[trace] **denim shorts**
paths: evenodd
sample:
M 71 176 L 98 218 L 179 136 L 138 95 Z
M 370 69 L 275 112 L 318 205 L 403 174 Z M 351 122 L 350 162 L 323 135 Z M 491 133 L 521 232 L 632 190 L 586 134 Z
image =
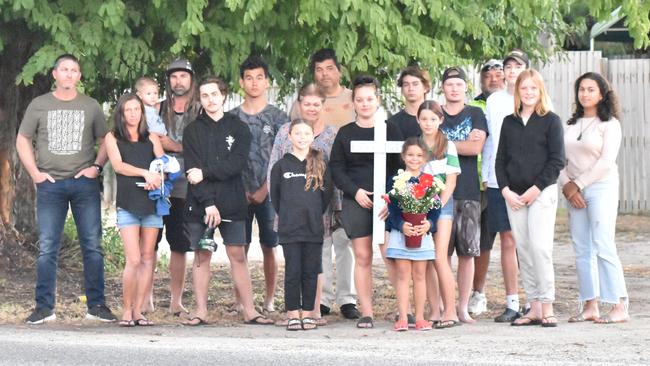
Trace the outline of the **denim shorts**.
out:
M 155 214 L 143 215 L 132 213 L 128 211 L 118 207 L 117 210 L 117 225 L 119 229 L 121 229 L 130 226 L 137 226 L 149 228 L 163 228 L 163 221 L 161 216 Z
M 454 201 L 453 197 L 450 197 L 447 202 L 441 209 L 440 214 L 438 218 L 438 220 L 444 219 L 449 220 L 453 220 L 454 202 Z

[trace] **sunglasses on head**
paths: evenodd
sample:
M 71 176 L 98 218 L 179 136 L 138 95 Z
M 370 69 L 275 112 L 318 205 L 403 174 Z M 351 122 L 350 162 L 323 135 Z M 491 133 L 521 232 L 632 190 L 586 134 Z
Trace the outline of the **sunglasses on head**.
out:
M 500 63 L 498 63 L 494 62 L 496 63 L 491 63 L 487 64 L 482 67 L 481 72 L 485 72 L 493 70 L 503 70 L 503 65 Z

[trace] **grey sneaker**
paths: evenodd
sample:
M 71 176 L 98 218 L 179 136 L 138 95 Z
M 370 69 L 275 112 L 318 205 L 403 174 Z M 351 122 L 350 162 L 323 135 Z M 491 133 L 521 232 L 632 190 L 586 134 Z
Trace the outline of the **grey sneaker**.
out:
M 85 317 L 86 320 L 98 320 L 102 322 L 116 322 L 116 317 L 107 306 L 102 304 L 103 305 L 98 305 L 88 309 L 88 311 Z
M 32 313 L 26 320 L 26 324 L 34 325 L 38 325 L 43 324 L 46 322 L 56 321 L 56 317 L 55 313 L 51 310 L 44 308 L 36 308 Z

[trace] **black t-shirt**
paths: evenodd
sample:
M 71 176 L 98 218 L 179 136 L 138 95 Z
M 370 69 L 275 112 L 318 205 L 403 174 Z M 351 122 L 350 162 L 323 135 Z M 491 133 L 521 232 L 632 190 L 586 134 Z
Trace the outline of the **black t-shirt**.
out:
M 480 108 L 466 105 L 462 111 L 456 115 L 450 115 L 444 112 L 444 120 L 441 129 L 450 141 L 464 141 L 468 139 L 470 132 L 474 129 L 482 130 L 488 133 L 487 123 L 484 113 Z M 480 191 L 477 161 L 477 155 L 469 156 L 463 155 L 459 152 L 459 160 L 461 169 L 461 173 L 457 180 L 456 188 L 453 195 L 454 199 L 480 201 Z
M 403 109 L 388 119 L 388 124 L 396 126 L 400 131 L 404 139 L 411 137 L 421 136 L 421 130 L 419 125 L 415 116 L 409 114 Z
M 344 192 L 344 196 L 353 199 L 356 193 L 359 188 L 373 192 L 374 158 L 374 153 L 350 153 L 351 141 L 370 141 L 374 140 L 374 127 L 367 128 L 361 127 L 354 121 L 340 128 L 337 134 L 332 147 L 329 164 L 336 187 Z M 387 176 L 394 175 L 399 167 L 399 154 L 387 154 Z M 399 129 L 391 125 L 387 125 L 387 141 L 401 141 L 403 140 Z

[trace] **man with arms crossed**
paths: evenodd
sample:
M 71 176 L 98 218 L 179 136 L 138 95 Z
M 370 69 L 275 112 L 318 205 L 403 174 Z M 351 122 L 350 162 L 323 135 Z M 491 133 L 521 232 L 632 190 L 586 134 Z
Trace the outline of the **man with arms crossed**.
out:
M 444 118 L 441 128 L 449 140 L 454 142 L 457 148 L 461 170 L 453 196 L 454 200 L 454 218 L 448 255 L 453 255 L 454 248 L 457 252 L 458 260 L 457 280 L 459 291 L 458 315 L 460 320 L 467 323 L 476 322 L 468 315 L 468 303 L 471 291 L 474 274 L 474 258 L 480 256 L 480 191 L 477 164 L 477 156 L 481 153 L 487 134 L 487 126 L 484 113 L 480 108 L 471 106 L 465 104 L 465 95 L 467 91 L 466 73 L 460 67 L 449 67 L 442 75 L 442 90 L 446 101 L 443 106 Z

